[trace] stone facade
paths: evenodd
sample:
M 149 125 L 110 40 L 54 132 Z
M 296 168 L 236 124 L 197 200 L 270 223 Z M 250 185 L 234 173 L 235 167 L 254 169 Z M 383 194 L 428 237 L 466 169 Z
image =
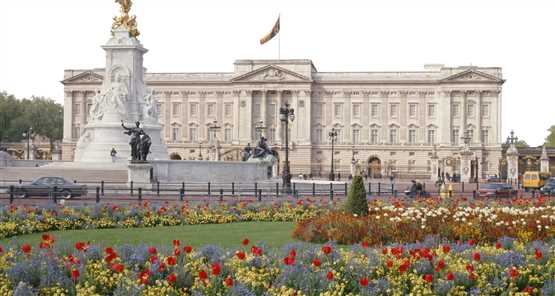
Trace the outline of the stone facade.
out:
M 214 141 L 211 126 L 220 126 L 216 135 L 222 160 L 238 160 L 242 148 L 248 143 L 255 143 L 258 132 L 256 127 L 261 121 L 266 128 L 263 132 L 282 157 L 283 131 L 279 119 L 279 107 L 288 102 L 295 111 L 296 119 L 290 126 L 291 168 L 294 173 L 309 173 L 326 176 L 330 169 L 331 144 L 328 134 L 333 127 L 340 132 L 335 147 L 335 166 L 340 173 L 348 176 L 353 158 L 368 168 L 367 172 L 372 176 L 389 175 L 430 175 L 432 150 L 435 145 L 441 169 L 450 174 L 459 172 L 462 137 L 467 129 L 471 138 L 470 150 L 473 154 L 473 161 L 478 161 L 479 177 L 497 174 L 501 155 L 501 116 L 503 79 L 501 68 L 463 67 L 445 67 L 441 65 L 426 65 L 424 71 L 410 72 L 318 72 L 311 60 L 236 60 L 234 72 L 216 73 L 145 73 L 145 83 L 156 92 L 163 140 L 167 145 L 171 158 L 192 160 L 207 156 Z M 87 121 L 92 98 L 100 89 L 103 79 L 104 69 L 66 70 L 64 74 L 65 103 L 64 122 L 63 160 L 73 160 L 75 143 Z

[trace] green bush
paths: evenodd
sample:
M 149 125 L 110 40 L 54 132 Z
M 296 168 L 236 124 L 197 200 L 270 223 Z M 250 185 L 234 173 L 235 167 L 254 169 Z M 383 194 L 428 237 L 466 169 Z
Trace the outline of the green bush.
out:
M 353 178 L 353 179 L 348 195 L 347 201 L 345 207 L 346 211 L 352 214 L 355 214 L 361 216 L 367 216 L 369 211 L 368 206 L 366 195 L 366 191 L 364 185 L 362 176 L 358 175 Z

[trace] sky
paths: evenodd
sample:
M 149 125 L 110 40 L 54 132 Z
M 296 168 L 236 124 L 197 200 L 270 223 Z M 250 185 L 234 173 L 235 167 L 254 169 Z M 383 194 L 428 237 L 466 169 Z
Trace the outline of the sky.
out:
M 134 0 L 132 11 L 137 17 L 142 43 L 149 50 L 143 63 L 149 72 L 232 72 L 235 59 L 277 58 L 277 39 L 261 46 L 258 40 L 271 29 L 279 13 L 281 17 L 281 58 L 310 58 L 319 71 L 410 71 L 423 70 L 423 65 L 437 63 L 449 66 L 501 66 L 506 82 L 503 86 L 503 139 L 513 130 L 522 139 L 535 146 L 543 144 L 548 128 L 554 124 L 555 93 L 552 89 L 555 65 L 555 16 L 555 0 L 381 0 L 344 0 L 338 1 L 316 0 L 196 0 Z M 100 46 L 109 39 L 112 17 L 118 14 L 119 5 L 110 0 L 0 0 L 0 89 L 21 98 L 33 95 L 50 97 L 63 103 L 63 69 L 102 68 L 106 57 Z

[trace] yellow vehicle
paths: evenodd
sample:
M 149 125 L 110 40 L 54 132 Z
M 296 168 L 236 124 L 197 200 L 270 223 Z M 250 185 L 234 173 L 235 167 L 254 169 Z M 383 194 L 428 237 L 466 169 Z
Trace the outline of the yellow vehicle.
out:
M 538 171 L 528 171 L 526 172 L 525 172 L 522 178 L 523 179 L 522 186 L 525 190 L 532 189 L 539 189 L 544 186 L 546 180 L 551 176 L 547 173 L 542 173 Z

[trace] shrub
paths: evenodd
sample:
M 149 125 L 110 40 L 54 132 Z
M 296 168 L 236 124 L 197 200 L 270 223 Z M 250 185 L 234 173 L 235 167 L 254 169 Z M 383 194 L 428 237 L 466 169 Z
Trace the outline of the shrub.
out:
M 366 193 L 364 185 L 362 176 L 358 175 L 353 178 L 351 187 L 349 191 L 347 200 L 346 205 L 346 211 L 352 214 L 355 214 L 361 216 L 368 216 L 368 204 L 366 196 Z

